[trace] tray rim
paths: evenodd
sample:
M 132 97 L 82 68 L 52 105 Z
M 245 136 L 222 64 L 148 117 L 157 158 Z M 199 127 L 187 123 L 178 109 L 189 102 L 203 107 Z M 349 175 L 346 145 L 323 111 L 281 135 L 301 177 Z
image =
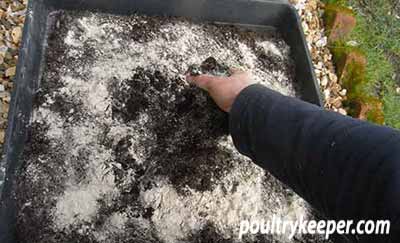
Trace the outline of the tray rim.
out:
M 2 222 L 9 220 L 2 217 L 3 215 L 4 205 L 7 200 L 12 200 L 13 195 L 10 191 L 5 194 L 2 193 L 6 191 L 10 181 L 9 174 L 15 172 L 15 167 L 17 163 L 14 159 L 9 157 L 9 153 L 13 151 L 13 142 L 11 138 L 17 133 L 15 125 L 15 120 L 24 119 L 19 116 L 19 104 L 22 86 L 27 81 L 25 76 L 27 71 L 24 65 L 31 42 L 38 41 L 31 38 L 29 34 L 33 29 L 33 25 L 35 20 L 33 12 L 34 8 L 34 4 L 41 4 L 46 7 L 49 7 L 46 18 L 48 18 L 52 11 L 59 10 L 47 4 L 47 0 L 30 0 L 28 4 L 22 38 L 21 45 L 19 49 L 19 59 L 17 65 L 16 77 L 14 81 L 14 88 L 11 95 L 10 107 L 9 111 L 8 122 L 2 154 L 2 159 L 0 162 L 0 169 L 2 166 L 6 169 L 4 181 L 0 186 L 0 227 L 2 227 Z M 291 4 L 287 3 L 265 0 L 235 0 L 234 2 L 257 2 L 265 4 L 279 5 L 286 8 L 295 16 L 296 22 L 296 27 L 299 29 L 302 46 L 305 49 L 307 57 L 304 57 L 311 68 L 311 73 L 313 86 L 318 97 L 317 105 L 323 108 L 324 103 L 321 94 L 320 87 L 318 83 L 311 58 L 310 52 L 308 48 L 305 36 L 297 10 Z M 42 46 L 42 57 L 40 57 L 40 62 L 44 62 L 44 54 L 47 46 Z M 38 67 L 39 75 L 37 78 L 39 80 L 42 73 L 42 64 Z M 267 27 L 272 25 L 259 25 L 257 26 Z M 13 242 L 13 240 L 7 240 L 7 237 L 5 242 Z M 25 123 L 29 123 L 30 118 L 28 121 L 24 121 Z M 242 24 L 240 23 L 229 23 L 232 24 Z M 35 78 L 31 78 L 32 83 Z M 100 9 L 94 9 L 95 11 Z

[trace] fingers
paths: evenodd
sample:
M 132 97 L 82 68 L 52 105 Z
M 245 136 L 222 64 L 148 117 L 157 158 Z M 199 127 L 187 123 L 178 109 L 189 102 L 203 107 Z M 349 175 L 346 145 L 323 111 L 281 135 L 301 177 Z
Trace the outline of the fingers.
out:
M 251 78 L 249 73 L 241 69 L 235 68 L 231 68 L 230 70 L 231 76 L 227 77 L 220 76 L 206 75 L 190 76 L 192 75 L 187 74 L 186 79 L 191 83 L 193 83 L 200 88 L 210 92 L 212 89 L 223 83 L 230 82 L 246 82 L 244 83 L 250 82 Z
M 247 72 L 242 69 L 233 67 L 234 68 L 230 68 L 229 70 L 232 75 L 234 75 L 246 73 Z
M 231 77 L 230 75 L 230 77 L 234 79 L 242 79 L 246 80 L 250 79 L 251 75 L 250 73 L 242 69 L 236 68 L 230 68 Z
M 186 79 L 190 82 L 207 91 L 221 109 L 227 112 L 229 112 L 234 100 L 241 91 L 242 90 L 251 84 L 251 74 L 242 70 L 238 69 L 231 69 L 230 71 L 231 75 L 229 77 L 221 76 L 204 75 L 192 76 L 187 73 Z
M 220 82 L 225 81 L 229 78 L 227 77 L 221 77 L 209 75 L 203 75 L 193 76 L 187 75 L 186 78 L 189 82 L 193 83 L 197 86 L 207 91 L 216 83 Z

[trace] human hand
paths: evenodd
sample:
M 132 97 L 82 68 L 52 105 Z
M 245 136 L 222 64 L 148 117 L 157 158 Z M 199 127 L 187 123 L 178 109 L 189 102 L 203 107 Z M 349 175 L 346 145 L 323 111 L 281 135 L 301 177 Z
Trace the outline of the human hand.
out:
M 193 83 L 199 87 L 207 91 L 219 107 L 226 112 L 230 112 L 232 106 L 236 98 L 243 89 L 254 83 L 249 73 L 238 69 L 231 69 L 232 76 L 226 77 L 208 75 L 204 75 L 192 76 L 188 74 L 186 77 L 188 81 Z

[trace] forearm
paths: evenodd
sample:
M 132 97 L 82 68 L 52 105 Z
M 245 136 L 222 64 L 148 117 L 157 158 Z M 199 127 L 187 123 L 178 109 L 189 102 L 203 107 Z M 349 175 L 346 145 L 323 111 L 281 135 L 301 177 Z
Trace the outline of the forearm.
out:
M 333 219 L 389 219 L 394 220 L 399 213 L 400 194 L 400 166 L 398 162 L 400 157 L 400 136 L 398 132 L 389 128 L 377 126 L 322 110 L 316 106 L 291 98 L 283 96 L 259 85 L 253 85 L 242 91 L 232 107 L 230 121 L 231 131 L 235 144 L 240 152 L 250 157 L 257 163 L 292 188 L 324 215 Z

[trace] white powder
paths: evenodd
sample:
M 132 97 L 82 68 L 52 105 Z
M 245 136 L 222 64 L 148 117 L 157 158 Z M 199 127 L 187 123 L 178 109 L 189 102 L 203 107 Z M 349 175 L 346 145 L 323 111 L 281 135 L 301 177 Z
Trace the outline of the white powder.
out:
M 106 170 L 105 165 L 112 159 L 111 151 L 105 149 L 97 143 L 98 137 L 101 130 L 95 122 L 88 122 L 74 125 L 66 124 L 58 114 L 45 108 L 41 107 L 34 111 L 33 121 L 39 123 L 50 125 L 46 135 L 50 139 L 56 143 L 62 141 L 63 146 L 70 151 L 71 156 L 67 156 L 65 163 L 68 165 L 75 162 L 70 161 L 74 155 L 79 158 L 79 150 L 86 149 L 91 152 L 86 162 L 87 172 L 87 181 L 78 182 L 71 168 L 68 172 L 70 179 L 66 182 L 67 188 L 59 199 L 53 213 L 55 227 L 60 230 L 67 229 L 72 226 L 87 222 L 91 222 L 92 218 L 97 215 L 98 205 L 98 200 L 106 196 L 115 197 L 117 193 L 114 183 L 114 175 Z M 62 88 L 61 92 L 68 92 L 73 96 L 77 96 L 84 97 L 85 92 L 89 93 L 88 87 L 89 83 L 68 78 L 67 86 Z M 48 99 L 44 106 L 51 105 L 52 99 Z M 85 104 L 91 104 L 89 98 Z M 99 111 L 90 109 L 95 114 Z M 82 91 L 81 95 L 77 94 L 79 90 Z M 63 124 L 68 126 L 63 127 Z
M 283 52 L 273 43 L 269 41 L 262 41 L 256 43 L 256 46 L 263 49 L 264 52 L 268 55 L 274 55 L 279 57 L 280 58 L 285 58 L 283 57 L 289 55 L 289 53 L 290 49 L 284 49 Z
M 65 43 L 68 45 L 76 47 L 80 47 L 82 46 L 82 42 L 81 42 L 77 40 L 75 40 L 75 34 L 74 32 L 70 30 L 67 34 L 65 39 Z
M 242 43 L 239 43 L 238 48 L 238 49 L 243 57 L 243 62 L 248 69 L 252 70 L 255 68 L 255 64 L 256 56 L 251 52 L 250 48 L 246 45 Z
M 106 36 L 106 31 L 105 33 L 104 27 L 106 27 L 106 25 L 99 26 L 97 19 L 93 16 L 89 18 L 85 17 L 82 17 L 82 18 L 78 20 L 79 27 L 83 29 L 84 33 L 85 34 L 81 36 L 80 41 L 83 42 L 90 41 L 88 40 L 94 39 L 98 41 L 99 41 L 103 40 Z M 113 26 L 111 27 L 116 29 L 119 27 L 117 26 Z
M 63 121 L 59 115 L 53 112 L 46 108 L 40 107 L 39 108 L 35 110 L 33 116 L 35 121 L 44 122 L 45 122 L 50 125 L 47 132 L 47 136 L 50 138 L 54 139 L 58 139 L 62 137 L 64 131 L 62 127 L 63 125 Z
M 221 179 L 221 183 L 212 192 L 204 192 L 192 191 L 190 196 L 180 196 L 173 186 L 162 180 L 159 181 L 157 187 L 147 191 L 142 192 L 141 196 L 145 205 L 156 209 L 153 215 L 152 220 L 156 226 L 160 237 L 166 241 L 172 243 L 179 242 L 187 236 L 200 230 L 205 225 L 210 222 L 218 229 L 220 234 L 229 239 L 238 234 L 239 227 L 241 220 L 265 220 L 272 219 L 274 216 L 283 220 L 299 220 L 302 218 L 307 218 L 307 212 L 304 206 L 304 201 L 297 197 L 294 197 L 291 204 L 287 205 L 283 200 L 284 198 L 274 195 L 269 194 L 268 190 L 263 183 L 264 171 L 250 162 L 249 159 L 237 153 L 230 139 L 224 138 L 219 143 L 223 148 L 227 149 L 233 154 L 238 157 L 235 161 L 241 161 L 241 164 L 232 165 L 236 168 L 224 178 Z M 240 182 L 234 189 L 235 182 Z M 281 236 L 282 243 L 286 236 Z
M 108 222 L 111 226 L 111 230 L 123 230 L 127 221 L 128 221 L 128 216 L 124 213 L 115 213 L 108 219 Z
M 85 181 L 78 181 L 71 168 L 69 172 L 69 179 L 67 182 L 67 187 L 63 194 L 59 199 L 53 212 L 55 227 L 60 230 L 64 230 L 79 224 L 91 221 L 97 214 L 99 207 L 98 200 L 105 197 L 113 198 L 117 196 L 118 192 L 115 187 L 114 180 L 114 174 L 106 169 L 107 162 L 112 159 L 111 151 L 104 149 L 96 143 L 96 136 L 95 131 L 99 129 L 83 126 L 85 127 L 73 127 L 71 133 L 71 148 L 70 146 L 71 155 L 79 156 L 78 151 L 83 148 L 89 149 L 90 154 L 87 160 L 85 161 L 87 169 Z M 70 162 L 66 161 L 67 165 Z M 67 157 L 66 160 L 71 159 Z
M 130 136 L 129 141 L 131 145 L 128 150 L 130 155 L 138 164 L 142 164 L 148 157 L 147 150 L 142 144 L 144 139 L 148 140 L 152 139 L 153 140 L 155 139 L 153 134 L 149 131 L 146 125 L 149 121 L 149 116 L 145 113 L 140 113 L 137 120 L 132 124 L 127 125 L 119 122 L 113 121 L 110 126 L 110 130 L 107 135 L 113 139 L 113 145 L 117 146 L 118 141 L 119 141 L 128 135 Z
M 61 80 L 65 83 L 65 87 L 60 88 L 60 93 L 67 95 L 73 98 L 78 97 L 83 100 L 83 102 L 87 109 L 99 116 L 110 117 L 110 110 L 107 110 L 111 103 L 110 97 L 108 92 L 107 87 L 104 81 L 90 77 L 90 81 L 85 81 L 81 79 L 75 78 L 68 76 L 64 76 Z
M 128 216 L 124 213 L 113 213 L 106 221 L 101 231 L 97 231 L 94 233 L 95 239 L 99 242 L 103 242 L 108 243 L 110 239 L 117 235 L 124 233 L 125 225 L 128 221 Z
M 284 73 L 275 73 L 267 69 L 258 60 L 248 45 L 237 40 L 231 40 L 232 44 L 237 46 L 239 53 L 235 53 L 226 47 L 221 45 L 212 38 L 210 38 L 210 33 L 205 32 L 201 25 L 195 25 L 184 22 L 178 24 L 172 23 L 166 23 L 160 27 L 160 32 L 166 34 L 148 42 L 141 43 L 133 41 L 121 46 L 122 39 L 105 38 L 104 35 L 113 33 L 114 37 L 125 30 L 117 23 L 102 24 L 101 20 L 98 16 L 94 15 L 88 18 L 84 18 L 78 22 L 85 31 L 80 36 L 73 34 L 68 34 L 64 42 L 72 47 L 80 47 L 76 43 L 86 42 L 93 43 L 98 51 L 102 53 L 105 58 L 98 58 L 91 68 L 91 79 L 95 80 L 99 83 L 109 81 L 110 77 L 115 77 L 120 80 L 129 79 L 133 74 L 132 70 L 138 67 L 145 67 L 150 70 L 157 70 L 171 77 L 184 74 L 191 64 L 199 64 L 207 58 L 211 56 L 231 67 L 240 66 L 250 68 L 253 75 L 256 81 L 272 88 L 286 95 L 295 96 L 295 92 L 293 88 Z M 283 59 L 289 55 L 290 49 L 285 43 L 282 52 L 273 42 L 262 40 L 259 36 L 255 44 L 267 55 L 275 55 Z
M 101 199 L 101 197 L 109 191 L 106 187 L 105 189 L 103 184 L 91 184 L 83 186 L 72 186 L 68 188 L 65 192 L 63 197 L 59 200 L 56 206 L 55 217 L 55 224 L 58 229 L 62 230 L 71 226 L 75 224 L 82 223 L 91 222 L 92 218 L 97 215 L 96 214 L 99 206 L 97 200 Z

